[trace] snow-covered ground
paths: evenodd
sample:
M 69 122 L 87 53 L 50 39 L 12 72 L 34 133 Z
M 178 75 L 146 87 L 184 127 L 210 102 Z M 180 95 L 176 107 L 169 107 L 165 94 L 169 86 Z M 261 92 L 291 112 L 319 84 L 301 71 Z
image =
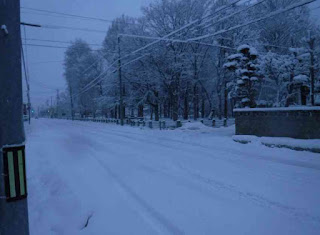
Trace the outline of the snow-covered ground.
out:
M 188 124 L 179 130 L 169 130 L 165 131 L 116 126 L 111 124 L 75 122 L 60 120 L 39 119 L 33 120 L 32 125 L 26 127 L 27 137 L 27 161 L 29 197 L 30 234 L 113 234 L 254 234 L 320 234 L 320 154 L 267 147 L 259 143 L 244 145 L 233 141 L 234 127 L 214 129 L 205 127 L 200 124 Z

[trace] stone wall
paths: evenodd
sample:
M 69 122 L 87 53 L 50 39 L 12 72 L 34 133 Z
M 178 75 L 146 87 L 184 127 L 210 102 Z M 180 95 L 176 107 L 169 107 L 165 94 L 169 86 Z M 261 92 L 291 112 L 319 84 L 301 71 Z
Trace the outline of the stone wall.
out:
M 236 121 L 236 135 L 253 135 L 258 136 L 281 137 L 289 137 L 303 139 L 320 139 L 320 107 L 290 107 L 288 108 L 270 108 L 238 109 L 234 110 Z

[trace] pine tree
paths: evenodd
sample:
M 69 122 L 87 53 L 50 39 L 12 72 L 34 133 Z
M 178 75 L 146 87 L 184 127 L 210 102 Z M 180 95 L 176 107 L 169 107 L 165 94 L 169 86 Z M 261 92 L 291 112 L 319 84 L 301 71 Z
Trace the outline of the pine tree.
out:
M 234 77 L 228 87 L 232 87 L 231 94 L 237 101 L 236 106 L 239 107 L 248 107 L 252 108 L 256 107 L 256 99 L 258 84 L 260 79 L 258 73 L 259 67 L 257 57 L 258 59 L 258 54 L 256 49 L 245 44 L 240 46 L 237 50 L 238 53 L 228 56 L 228 62 L 223 65 L 229 71 L 233 72 Z

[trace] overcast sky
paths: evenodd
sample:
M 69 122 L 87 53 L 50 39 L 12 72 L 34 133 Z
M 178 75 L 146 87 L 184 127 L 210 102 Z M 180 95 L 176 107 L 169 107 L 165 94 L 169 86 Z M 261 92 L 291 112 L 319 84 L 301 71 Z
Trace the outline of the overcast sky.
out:
M 56 96 L 56 88 L 64 92 L 66 85 L 63 75 L 63 62 L 65 49 L 57 49 L 28 46 L 25 50 L 27 57 L 30 78 L 31 92 L 31 99 L 32 103 L 35 108 L 39 105 L 44 103 L 46 100 Z M 21 7 L 35 8 L 72 14 L 89 16 L 111 20 L 123 14 L 134 16 L 139 16 L 141 7 L 153 0 L 60 0 L 21 0 Z M 59 25 L 82 28 L 87 28 L 101 30 L 107 30 L 109 23 L 96 21 L 85 20 L 81 20 L 73 18 L 68 18 L 54 17 L 48 14 L 22 9 L 22 21 L 30 23 L 36 23 L 44 25 Z M 105 35 L 104 33 L 86 32 L 65 30 L 42 29 L 26 27 L 26 34 L 27 38 L 32 39 L 54 40 L 61 41 L 72 41 L 77 38 L 81 38 L 85 40 L 89 43 L 97 44 L 101 44 Z M 55 46 L 67 46 L 67 44 L 41 42 L 37 41 L 28 41 L 27 44 L 57 45 Z M 320 24 L 320 8 L 312 12 Z M 320 6 L 320 0 L 310 7 Z M 22 35 L 24 39 L 24 28 L 22 28 Z M 26 93 L 24 88 L 24 98 Z
M 25 50 L 27 54 L 27 60 L 29 69 L 31 90 L 31 100 L 34 108 L 43 103 L 52 96 L 56 97 L 56 89 L 64 90 L 66 86 L 65 80 L 63 76 L 63 62 L 65 49 L 57 49 L 28 46 Z M 94 17 L 107 19 L 111 20 L 123 14 L 134 16 L 140 16 L 140 12 L 141 6 L 147 4 L 150 0 L 54 0 L 21 0 L 21 6 L 24 7 L 40 9 Z M 21 9 L 21 18 L 23 22 L 34 23 L 45 25 L 60 25 L 73 27 L 94 29 L 106 31 L 110 23 L 96 21 L 84 20 L 80 20 L 73 18 L 64 18 L 54 17 L 48 14 L 33 11 L 24 9 Z M 72 41 L 77 38 L 81 38 L 85 40 L 89 43 L 97 44 L 101 44 L 104 38 L 105 34 L 101 33 L 64 30 L 42 29 L 26 27 L 26 34 L 28 39 L 37 39 L 67 41 Z M 53 43 L 34 41 L 27 41 L 28 44 L 35 44 L 63 46 L 67 46 L 67 44 Z M 24 39 L 24 27 L 22 27 L 22 36 Z M 24 88 L 24 98 L 26 93 Z

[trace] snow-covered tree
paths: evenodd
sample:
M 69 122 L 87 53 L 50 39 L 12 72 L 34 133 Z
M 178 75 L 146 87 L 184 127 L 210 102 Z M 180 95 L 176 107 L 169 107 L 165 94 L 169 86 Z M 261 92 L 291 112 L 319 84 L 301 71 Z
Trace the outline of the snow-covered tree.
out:
M 260 80 L 260 76 L 258 72 L 259 68 L 258 59 L 258 53 L 256 49 L 248 45 L 245 44 L 238 47 L 237 51 L 238 53 L 228 56 L 228 62 L 223 65 L 228 70 L 233 72 L 234 77 L 232 82 L 235 84 L 234 88 L 234 92 L 235 98 L 239 107 L 256 107 L 256 97 L 258 89 L 258 84 Z

